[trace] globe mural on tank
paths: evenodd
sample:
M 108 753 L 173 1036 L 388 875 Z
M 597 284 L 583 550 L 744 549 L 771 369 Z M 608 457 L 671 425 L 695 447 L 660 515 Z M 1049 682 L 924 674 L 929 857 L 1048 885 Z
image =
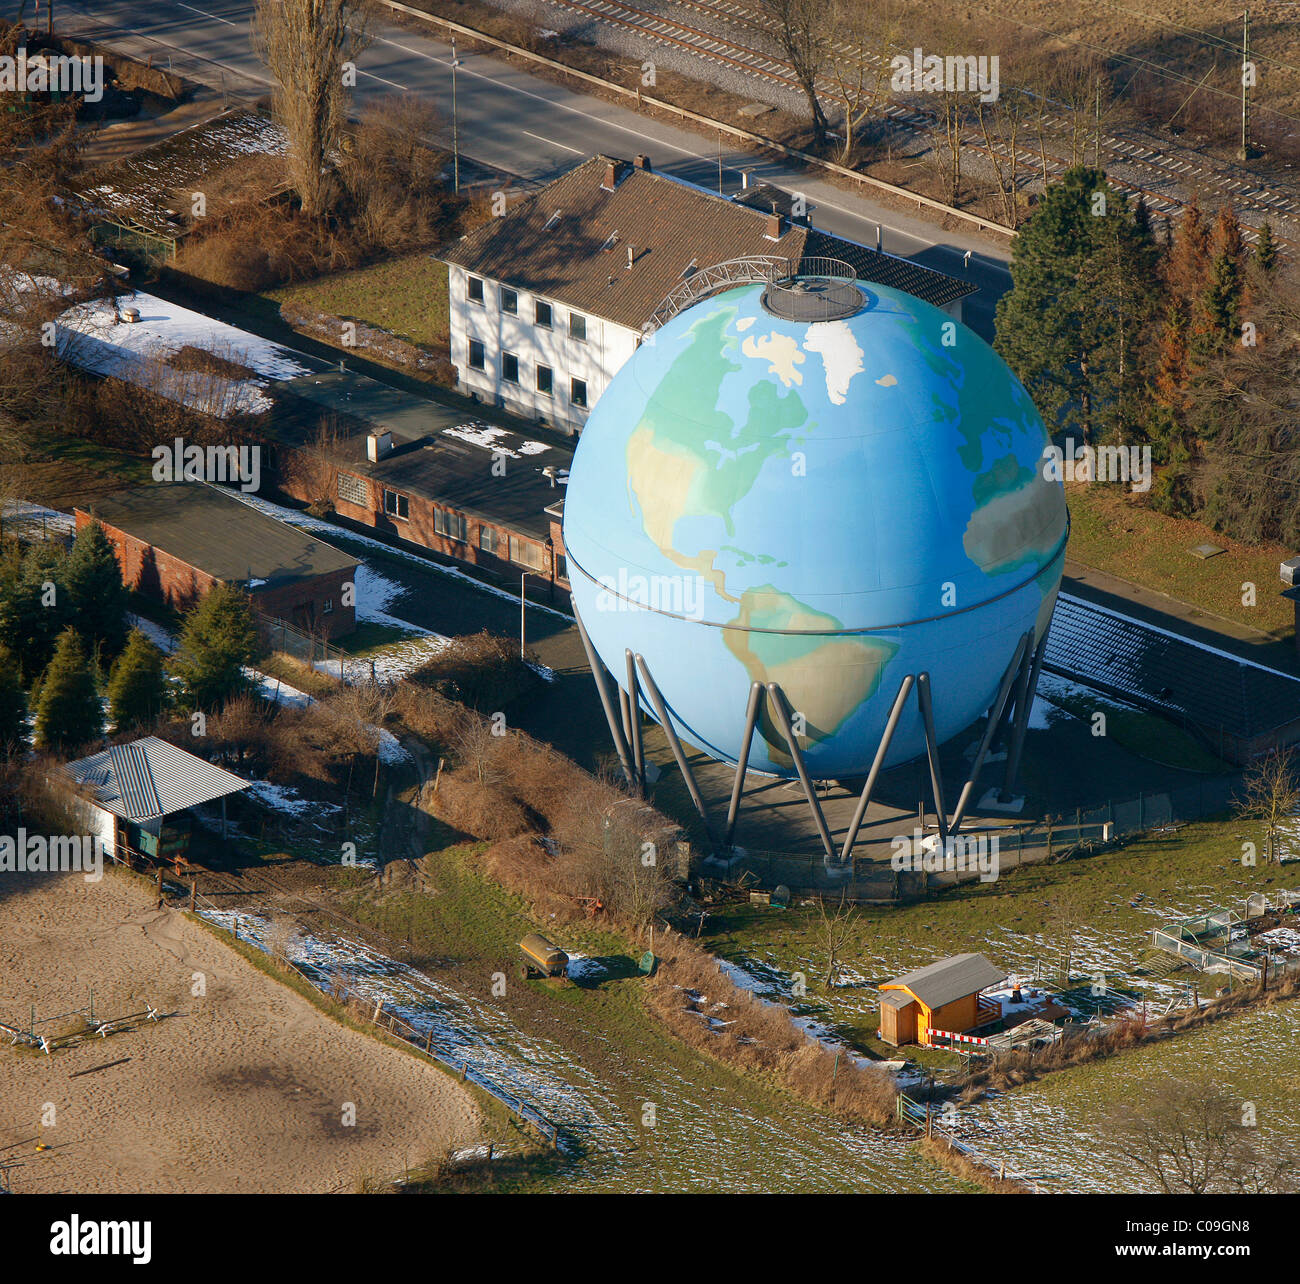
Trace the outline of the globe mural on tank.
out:
M 749 771 L 837 780 L 865 775 L 875 760 L 906 674 L 929 688 L 901 704 L 879 767 L 905 762 L 925 752 L 927 708 L 938 744 L 970 725 L 1003 696 L 999 711 L 1032 696 L 1023 675 L 1048 628 L 1062 571 L 1069 524 L 1062 485 L 1044 476 L 1045 426 L 1025 390 L 994 350 L 960 323 L 912 295 L 863 283 L 801 281 L 731 287 L 687 307 L 650 335 L 601 396 L 578 445 L 567 490 L 563 531 L 576 609 L 596 654 L 652 717 L 669 716 L 678 735 L 728 764 L 746 758 Z M 751 747 L 746 744 L 746 709 L 756 682 L 779 696 L 760 703 Z

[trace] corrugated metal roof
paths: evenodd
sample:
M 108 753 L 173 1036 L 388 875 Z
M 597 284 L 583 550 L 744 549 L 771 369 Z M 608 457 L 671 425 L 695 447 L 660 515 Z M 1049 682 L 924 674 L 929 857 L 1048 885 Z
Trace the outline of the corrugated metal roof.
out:
M 138 742 L 129 744 L 110 746 L 111 780 L 103 784 L 114 782 L 129 814 L 135 817 L 148 818 L 164 815 L 162 805 L 152 777 L 147 755 Z
M 89 787 L 98 804 L 124 819 L 138 822 L 172 814 L 247 788 L 249 782 L 153 735 L 125 745 L 114 746 L 89 757 L 66 764 L 64 770 L 76 783 Z
M 967 953 L 940 960 L 928 966 L 908 973 L 884 984 L 880 989 L 905 989 L 932 1010 L 962 997 L 975 993 L 1004 979 L 1006 974 L 980 953 Z

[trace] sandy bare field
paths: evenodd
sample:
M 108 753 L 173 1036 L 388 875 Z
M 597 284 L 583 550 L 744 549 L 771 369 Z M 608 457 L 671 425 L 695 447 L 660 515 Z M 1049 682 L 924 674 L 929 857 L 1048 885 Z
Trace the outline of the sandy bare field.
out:
M 98 885 L 86 884 L 80 875 L 0 875 L 0 1021 L 27 1027 L 32 1003 L 39 1019 L 86 1008 L 92 985 L 97 1018 L 141 1012 L 147 1003 L 174 1017 L 46 1056 L 0 1043 L 0 1161 L 22 1161 L 9 1173 L 14 1192 L 318 1192 L 352 1188 L 358 1173 L 392 1176 L 450 1147 L 470 1144 L 478 1137 L 479 1116 L 471 1095 L 439 1070 L 328 1019 L 298 995 L 254 968 L 204 929 L 172 911 L 156 912 L 147 886 L 109 870 Z M 54 1106 L 54 1126 L 40 1126 L 48 1102 Z M 202 974 L 206 994 L 193 995 L 194 973 Z M 40 1033 L 70 1026 L 70 1020 L 37 1026 Z M 355 1106 L 355 1125 L 344 1125 L 346 1102 Z

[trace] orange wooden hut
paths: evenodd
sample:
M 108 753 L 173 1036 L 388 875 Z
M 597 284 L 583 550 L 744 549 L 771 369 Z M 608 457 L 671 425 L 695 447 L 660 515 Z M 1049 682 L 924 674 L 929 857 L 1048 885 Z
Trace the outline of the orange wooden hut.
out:
M 980 991 L 1004 980 L 1006 975 L 982 954 L 968 953 L 944 959 L 881 984 L 880 1039 L 894 1046 L 927 1041 L 926 1030 L 932 1028 L 960 1034 L 998 1019 L 1002 1013 L 1000 1005 L 981 1000 Z

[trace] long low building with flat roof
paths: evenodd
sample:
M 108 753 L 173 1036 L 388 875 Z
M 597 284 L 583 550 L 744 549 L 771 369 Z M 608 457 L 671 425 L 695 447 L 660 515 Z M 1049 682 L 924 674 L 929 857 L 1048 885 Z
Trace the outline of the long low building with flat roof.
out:
M 116 549 L 126 586 L 156 596 L 176 609 L 187 609 L 220 581 L 247 590 L 257 611 L 317 637 L 336 638 L 355 630 L 354 593 L 345 593 L 345 585 L 355 584 L 358 560 L 314 536 L 267 515 L 223 491 L 203 483 L 179 482 L 143 486 L 93 501 L 87 509 L 75 509 L 77 529 L 98 520 Z

